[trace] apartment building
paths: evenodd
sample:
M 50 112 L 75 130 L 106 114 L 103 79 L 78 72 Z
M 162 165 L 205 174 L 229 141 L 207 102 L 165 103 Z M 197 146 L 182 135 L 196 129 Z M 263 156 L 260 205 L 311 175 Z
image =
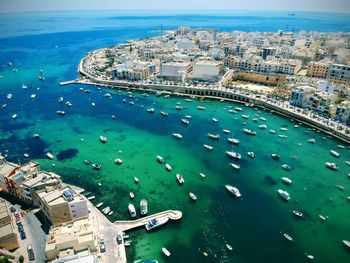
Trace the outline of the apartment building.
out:
M 316 89 L 310 86 L 299 86 L 292 91 L 290 100 L 290 104 L 294 106 L 303 108 L 307 107 L 309 100 L 309 98 L 315 94 Z
M 203 60 L 196 62 L 193 66 L 193 68 L 192 79 L 206 81 L 216 81 L 218 80 L 220 75 L 223 75 L 224 71 L 223 63 L 221 62 L 205 60 Z
M 4 199 L 0 198 L 0 248 L 2 248 L 6 249 L 10 251 L 18 248 L 19 246 L 17 238 L 16 229 L 12 220 L 10 211 L 6 201 Z
M 325 79 L 327 76 L 329 65 L 329 63 L 321 62 L 311 62 L 308 64 L 306 76 L 307 75 L 309 77 L 320 78 Z
M 170 63 L 165 63 L 161 64 L 161 67 L 160 74 L 163 78 L 174 79 L 182 81 L 186 79 L 188 75 L 189 72 L 192 71 L 192 64 L 189 62 L 168 62 Z
M 350 87 L 350 65 L 338 64 L 331 64 L 329 67 L 327 75 L 327 79 L 333 83 L 337 85 L 343 85 L 347 87 Z

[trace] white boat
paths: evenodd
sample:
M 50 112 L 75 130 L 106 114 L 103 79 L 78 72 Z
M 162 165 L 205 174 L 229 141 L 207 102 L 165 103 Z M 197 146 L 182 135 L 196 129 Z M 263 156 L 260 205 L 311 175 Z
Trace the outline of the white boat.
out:
M 181 110 L 183 109 L 183 107 L 178 105 L 174 107 L 176 108 L 174 109 Z
M 203 106 L 197 106 L 197 109 L 201 110 L 205 110 L 205 107 Z
M 334 171 L 338 170 L 338 167 L 335 163 L 327 162 L 325 164 L 327 168 L 331 169 L 332 170 L 336 170 Z
M 337 145 L 338 148 L 345 149 L 345 146 L 343 145 Z
M 103 136 L 100 136 L 100 140 L 102 143 L 106 143 L 107 141 L 107 137 Z
M 237 198 L 241 197 L 241 195 L 238 189 L 239 188 L 234 187 L 230 185 L 225 185 L 225 188 L 232 194 L 236 197 L 239 197 Z
M 262 117 L 259 118 L 263 121 L 266 121 L 266 118 Z
M 242 108 L 236 107 L 235 110 L 238 111 L 242 111 Z
M 133 199 L 135 196 L 133 192 L 130 192 L 129 195 L 130 199 Z
M 285 184 L 290 185 L 292 184 L 292 180 L 287 177 L 282 177 L 281 179 Z
M 287 131 L 288 129 L 284 127 L 281 127 L 280 130 L 283 131 Z
M 172 168 L 169 164 L 165 164 L 165 166 L 166 170 L 170 172 L 172 169 Z
M 17 114 L 13 114 L 12 117 L 12 119 L 16 119 L 18 115 Z
M 291 166 L 287 165 L 288 164 L 284 164 L 283 163 L 282 168 L 287 171 L 291 171 L 292 170 Z
M 237 139 L 233 138 L 227 138 L 228 142 L 232 143 L 233 144 L 239 145 L 240 143 L 241 142 Z
M 279 160 L 280 158 L 281 157 L 277 154 L 273 153 L 272 155 L 271 153 L 271 158 L 275 160 Z
M 96 207 L 96 208 L 100 208 L 103 204 L 103 202 L 101 202 L 97 204 Z
M 10 93 L 8 94 L 7 95 L 7 99 L 12 99 L 13 95 Z
M 339 158 L 340 156 L 341 155 L 337 152 L 333 150 L 330 150 L 330 154 L 335 157 Z
M 214 134 L 208 133 L 208 137 L 214 140 L 219 140 L 220 139 L 220 135 L 218 134 Z
M 240 154 L 236 152 L 230 151 L 226 151 L 225 153 L 230 157 L 234 159 L 239 160 L 241 159 L 241 154 Z
M 157 157 L 156 157 L 158 162 L 159 162 L 161 165 L 164 161 L 163 157 L 158 155 Z
M 161 113 L 160 111 L 161 115 L 166 116 L 170 115 L 166 112 L 161 111 Z
M 72 103 L 68 101 L 67 100 L 66 104 L 68 107 L 72 107 Z
M 147 215 L 148 211 L 148 203 L 146 199 L 141 199 L 140 202 L 140 214 L 144 216 L 145 215 Z
M 255 153 L 253 152 L 248 152 L 247 155 L 251 158 L 255 158 Z
M 308 142 L 312 144 L 315 144 L 316 142 L 316 140 L 314 139 L 309 139 Z
M 269 130 L 269 133 L 274 134 L 277 132 L 274 130 Z
M 153 229 L 157 228 L 163 225 L 168 222 L 169 218 L 167 217 L 162 217 L 162 218 L 150 220 L 145 226 L 146 230 L 149 231 Z
M 185 118 L 182 118 L 181 121 L 183 124 L 188 125 L 189 124 L 189 120 Z
M 192 99 L 185 99 L 185 101 L 190 102 L 192 102 Z
M 212 118 L 212 121 L 216 123 L 218 122 L 218 119 L 214 118 Z
M 118 158 L 116 159 L 115 160 L 115 164 L 121 165 L 123 161 L 121 160 L 123 159 Z
M 197 199 L 197 197 L 194 193 L 190 192 L 189 191 L 189 196 L 192 200 L 196 201 Z
M 91 164 L 92 168 L 96 170 L 100 170 L 102 167 L 102 165 L 100 164 Z
M 136 215 L 136 210 L 134 205 L 133 204 L 129 204 L 128 206 L 128 210 L 130 215 L 132 218 L 136 217 L 137 213 Z
M 113 213 L 113 211 L 110 211 L 108 214 L 108 216 L 111 216 Z
M 279 134 L 281 135 L 277 135 L 281 138 L 288 138 L 288 136 L 286 135 Z
M 327 216 L 319 215 L 319 218 L 324 221 L 328 220 L 327 219 Z
M 60 97 L 58 100 L 59 103 L 63 103 L 64 99 L 63 97 Z
M 139 179 L 136 177 L 134 177 L 134 182 L 137 183 L 139 182 Z
M 240 170 L 240 166 L 238 164 L 230 163 L 229 164 L 232 168 L 236 170 Z
M 178 133 L 173 133 L 172 135 L 177 139 L 182 139 L 182 135 Z
M 314 256 L 309 254 L 305 254 L 308 259 L 313 260 L 314 258 Z
M 190 115 L 186 115 L 185 118 L 187 119 L 191 119 L 193 117 Z
M 292 212 L 295 216 L 299 217 L 303 217 L 303 215 L 300 211 L 294 210 Z
M 280 189 L 278 189 L 278 192 L 281 197 L 286 201 L 289 201 L 290 200 L 290 196 L 288 192 Z
M 36 133 L 36 134 L 33 135 L 35 139 L 36 138 L 40 138 L 40 135 Z
M 110 93 L 106 93 L 105 95 L 104 93 L 104 97 L 109 98 L 113 97 L 112 96 Z
M 349 248 L 350 248 L 350 241 L 344 240 L 342 240 L 342 243 Z
M 258 127 L 261 129 L 267 129 L 267 125 L 259 125 Z
M 162 251 L 168 258 L 171 254 L 165 247 L 164 248 L 163 246 Z
M 4 104 L 0 107 L 3 108 L 4 108 L 8 105 L 6 104 Z
M 205 178 L 207 176 L 203 173 L 199 172 L 199 175 L 202 177 L 200 178 Z
M 179 184 L 183 184 L 184 183 L 184 179 L 183 178 L 180 174 L 176 174 L 176 178 Z
M 31 94 L 31 99 L 35 99 L 36 98 L 36 94 Z
M 90 196 L 86 199 L 91 200 L 95 199 L 95 196 Z
M 57 110 L 59 111 L 56 111 L 57 114 L 62 116 L 66 114 L 65 111 Z
M 25 153 L 24 152 L 24 157 L 27 158 L 29 158 L 29 154 Z
M 228 250 L 232 251 L 233 250 L 232 246 L 226 243 L 227 244 L 225 244 Z
M 231 109 L 227 111 L 230 113 L 233 114 L 237 113 L 236 112 L 236 111 Z
M 241 117 L 245 119 L 249 119 L 249 115 L 246 115 L 242 114 Z
M 49 152 L 46 154 L 48 158 L 52 160 L 53 158 L 54 160 L 54 157 L 52 153 Z
M 292 242 L 293 240 L 293 238 L 289 235 L 285 233 L 283 234 L 284 238 L 288 239 L 287 240 Z
M 155 109 L 154 108 L 150 108 L 150 109 L 145 110 L 150 113 L 154 113 L 155 111 Z
M 205 148 L 211 151 L 215 148 L 214 147 L 206 144 L 203 144 L 204 148 Z
M 242 130 L 247 134 L 252 135 L 256 135 L 257 133 L 255 131 L 245 128 Z
M 108 207 L 102 212 L 106 215 L 111 211 L 110 207 Z

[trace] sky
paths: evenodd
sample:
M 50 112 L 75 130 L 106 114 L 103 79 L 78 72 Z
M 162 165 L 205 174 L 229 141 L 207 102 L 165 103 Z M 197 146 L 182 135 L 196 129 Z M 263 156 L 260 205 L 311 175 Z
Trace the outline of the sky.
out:
M 350 0 L 133 0 L 129 1 L 121 0 L 0 0 L 0 13 L 13 12 L 39 11 L 72 10 L 254 10 L 301 11 L 328 12 L 335 12 L 350 13 Z

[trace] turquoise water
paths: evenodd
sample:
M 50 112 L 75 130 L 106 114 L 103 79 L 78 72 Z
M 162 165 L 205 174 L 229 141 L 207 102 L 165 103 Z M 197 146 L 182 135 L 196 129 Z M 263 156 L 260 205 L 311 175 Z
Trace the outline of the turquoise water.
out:
M 59 81 L 76 78 L 76 67 L 81 57 L 90 50 L 122 42 L 128 39 L 156 35 L 158 22 L 168 21 L 168 27 L 183 23 L 182 17 L 137 18 L 126 16 L 118 28 L 92 29 L 89 22 L 97 20 L 102 24 L 117 18 L 95 17 L 91 13 L 83 28 L 81 19 L 75 25 L 76 32 L 67 32 L 69 23 L 61 17 L 73 20 L 74 16 L 70 13 L 55 16 L 31 14 L 36 30 L 33 34 L 24 26 L 18 25 L 12 36 L 0 39 L 1 65 L 11 60 L 19 72 L 13 72 L 11 67 L 3 66 L 0 73 L 0 104 L 8 104 L 0 110 L 0 152 L 8 155 L 9 160 L 24 162 L 23 154 L 27 153 L 41 164 L 44 169 L 61 174 L 65 181 L 81 186 L 96 196 L 95 203 L 103 202 L 111 207 L 114 212 L 111 221 L 128 219 L 127 205 L 131 202 L 137 206 L 142 197 L 148 200 L 150 214 L 169 209 L 182 210 L 183 218 L 178 222 L 170 222 L 158 231 L 147 233 L 143 228 L 130 232 L 132 244 L 127 250 L 128 260 L 145 259 L 157 259 L 161 262 L 268 262 L 307 262 L 305 253 L 315 255 L 315 262 L 348 262 L 350 254 L 341 244 L 341 240 L 350 238 L 350 202 L 346 199 L 350 194 L 349 166 L 344 162 L 350 160 L 349 150 L 336 148 L 340 142 L 301 125 L 294 129 L 295 123 L 265 111 L 240 106 L 250 118 L 246 121 L 240 117 L 241 113 L 232 114 L 227 111 L 236 104 L 215 101 L 187 102 L 181 97 L 157 97 L 151 93 L 147 98 L 140 93 L 129 94 L 121 91 L 81 86 L 58 86 Z M 221 17 L 192 17 L 188 24 L 200 21 L 203 26 L 220 24 L 230 30 L 235 30 L 230 21 Z M 232 161 L 224 154 L 228 149 L 242 153 L 241 170 L 235 171 L 227 164 Z M 237 186 L 242 194 L 242 200 L 234 200 L 224 188 L 225 183 Z M 257 128 L 262 123 L 289 137 L 284 139 Z M 232 137 L 240 139 L 240 146 L 232 146 L 227 141 L 222 129 L 229 129 Z M 162 155 L 173 168 L 173 172 L 167 172 L 164 166 L 156 163 L 156 155 Z M 290 193 L 291 199 L 288 203 L 281 200 L 276 192 L 280 187 Z M 102 164 L 101 171 L 95 171 L 84 163 L 85 159 Z M 337 173 L 324 167 L 326 161 L 336 162 L 339 166 Z M 248 136 L 241 131 L 245 126 L 258 132 L 257 136 Z M 69 108 L 56 102 L 61 95 L 74 106 Z M 48 161 L 44 155 L 48 150 L 62 160 Z M 207 137 L 208 132 L 221 134 L 220 141 L 212 141 Z M 176 173 L 182 174 L 185 180 L 184 186 L 179 186 L 175 178 Z M 287 176 L 293 180 L 291 187 L 281 183 L 281 176 Z M 172 254 L 170 258 L 163 258 L 161 247 L 167 247 Z M 179 121 L 186 115 L 191 115 L 190 125 L 186 126 Z M 341 153 L 341 159 L 330 156 L 329 149 L 334 149 Z M 301 210 L 305 217 L 297 219 L 290 210 Z M 252 19 L 246 19 L 240 26 L 250 30 Z M 42 82 L 37 79 L 40 68 L 44 70 L 46 80 Z M 175 140 L 172 136 L 173 131 L 183 134 L 183 140 Z M 281 161 L 273 161 L 270 156 L 274 152 L 281 155 Z M 294 242 L 288 242 L 281 234 L 286 232 L 294 238 Z M 256 115 L 267 118 L 266 122 L 252 122 Z M 284 163 L 291 165 L 293 171 L 287 172 L 280 167 Z M 188 196 L 191 190 L 199 199 L 193 203 Z M 109 141 L 103 145 L 99 140 L 100 135 L 106 135 Z M 214 146 L 214 150 L 209 152 L 202 147 L 204 143 Z M 345 28 L 349 25 L 341 16 L 337 22 Z M 124 163 L 120 166 L 114 165 L 114 158 L 121 158 Z M 257 158 L 251 159 L 245 154 L 249 151 L 254 151 Z M 328 220 L 323 222 L 318 218 L 319 214 L 329 216 Z M 57 116 L 56 110 L 63 110 L 68 113 L 64 116 Z M 157 110 L 153 115 L 145 111 L 152 106 Z M 174 108 L 179 102 L 186 109 L 179 111 Z M 92 90 L 90 94 L 80 92 L 79 87 Z M 131 201 L 128 195 L 130 191 L 135 192 L 135 200 Z M 133 106 L 123 103 L 123 99 L 136 102 Z M 205 105 L 206 111 L 198 111 L 197 105 Z M 169 117 L 163 117 L 159 111 L 169 111 Z M 311 138 L 316 138 L 316 144 L 310 144 L 306 141 Z M 6 99 L 6 93 L 13 93 L 12 101 Z M 102 96 L 108 92 L 113 95 L 111 100 Z M 133 182 L 134 175 L 140 179 L 139 185 Z M 33 139 L 33 133 L 40 133 L 40 139 Z M 226 242 L 233 247 L 233 251 L 227 251 Z M 1 20 L 1 28 L 11 21 Z M 19 114 L 16 120 L 10 119 L 13 113 Z M 56 24 L 61 21 L 63 25 L 61 32 Z M 288 127 L 288 132 L 279 131 L 280 127 Z M 131 29 L 125 25 L 137 21 Z M 29 98 L 34 92 L 37 96 L 34 101 Z M 199 172 L 205 173 L 206 179 L 200 178 Z M 20 87 L 25 83 L 29 88 L 25 90 Z M 213 117 L 219 119 L 218 123 L 211 122 Z M 331 18 L 322 23 L 334 23 Z M 335 186 L 340 184 L 345 190 L 340 190 Z M 19 17 L 18 21 L 25 20 L 25 15 Z M 208 252 L 208 257 L 203 257 L 203 252 Z

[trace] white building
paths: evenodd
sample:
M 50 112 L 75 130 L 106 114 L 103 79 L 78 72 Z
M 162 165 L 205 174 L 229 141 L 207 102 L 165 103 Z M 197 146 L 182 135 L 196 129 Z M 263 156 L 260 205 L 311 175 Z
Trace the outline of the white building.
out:
M 307 106 L 310 98 L 313 94 L 315 94 L 316 89 L 312 87 L 308 86 L 300 86 L 298 87 L 292 91 L 290 102 L 291 105 L 303 108 Z
M 195 47 L 195 46 L 194 42 L 188 39 L 178 39 L 177 44 L 177 48 L 180 50 L 187 50 L 194 49 Z
M 160 73 L 162 77 L 167 78 L 175 79 L 180 80 L 182 81 L 186 79 L 187 77 L 188 72 L 192 69 L 192 67 L 190 62 L 168 62 L 170 63 L 165 63 L 161 64 L 161 73 Z
M 336 107 L 335 117 L 340 120 L 344 122 L 349 122 L 350 120 L 350 101 L 345 101 Z
M 222 75 L 224 70 L 222 62 L 213 61 L 205 60 L 204 60 L 196 62 L 193 66 L 193 70 L 192 79 L 208 81 L 216 81 L 218 80 L 220 75 Z

